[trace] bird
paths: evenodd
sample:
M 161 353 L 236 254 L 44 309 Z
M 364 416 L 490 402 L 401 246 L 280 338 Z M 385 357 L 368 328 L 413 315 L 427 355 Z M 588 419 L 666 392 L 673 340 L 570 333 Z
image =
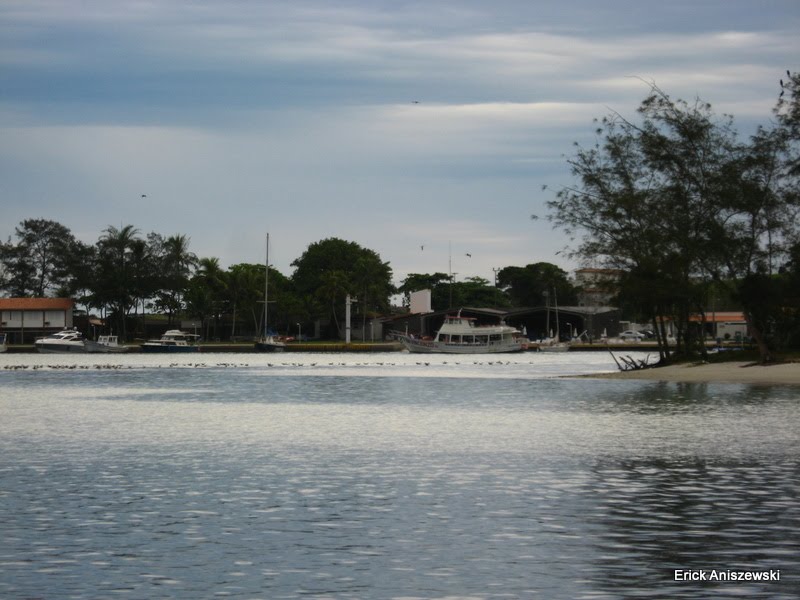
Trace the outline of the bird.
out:
M 424 252 L 424 245 L 422 245 L 420 247 L 422 252 L 423 250 Z
M 142 199 L 143 198 L 145 198 L 148 196 L 145 194 L 141 194 Z
M 469 253 L 464 254 L 466 255 L 466 256 L 471 258 L 473 256 Z
M 413 100 L 412 103 L 414 104 L 418 104 L 421 103 L 417 100 Z
M 784 85 L 783 79 L 780 79 L 780 85 L 783 89 Z

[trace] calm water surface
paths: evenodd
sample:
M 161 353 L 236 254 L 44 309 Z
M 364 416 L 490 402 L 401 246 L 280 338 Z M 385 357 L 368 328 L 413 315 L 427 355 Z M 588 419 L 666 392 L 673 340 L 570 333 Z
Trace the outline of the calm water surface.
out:
M 609 355 L 573 353 L 564 356 L 527 354 L 498 358 L 424 357 L 405 355 L 238 355 L 83 357 L 0 355 L 0 598 L 265 598 L 340 598 L 411 599 L 800 597 L 800 388 L 553 378 L 558 375 L 614 370 Z M 780 570 L 780 582 L 674 582 L 674 569 Z

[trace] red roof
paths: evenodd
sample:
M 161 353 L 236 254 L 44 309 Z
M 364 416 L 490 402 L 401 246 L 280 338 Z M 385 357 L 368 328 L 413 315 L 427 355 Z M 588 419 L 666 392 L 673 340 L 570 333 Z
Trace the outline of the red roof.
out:
M 74 300 L 67 298 L 0 298 L 0 310 L 72 310 L 74 304 Z
M 709 323 L 714 322 L 745 322 L 745 318 L 743 312 L 721 311 L 715 312 L 705 312 L 705 321 Z M 700 315 L 695 314 L 689 316 L 689 321 L 695 322 L 699 322 L 701 319 Z

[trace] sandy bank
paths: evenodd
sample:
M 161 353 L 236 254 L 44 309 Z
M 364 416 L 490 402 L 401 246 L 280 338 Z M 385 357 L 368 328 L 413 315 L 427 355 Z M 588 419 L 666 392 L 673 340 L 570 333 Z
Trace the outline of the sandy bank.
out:
M 589 376 L 598 378 L 651 380 L 679 382 L 745 383 L 750 384 L 779 384 L 800 385 L 800 363 L 790 363 L 765 366 L 744 362 L 728 362 L 713 364 L 688 364 L 674 365 L 638 371 L 619 372 L 595 375 Z

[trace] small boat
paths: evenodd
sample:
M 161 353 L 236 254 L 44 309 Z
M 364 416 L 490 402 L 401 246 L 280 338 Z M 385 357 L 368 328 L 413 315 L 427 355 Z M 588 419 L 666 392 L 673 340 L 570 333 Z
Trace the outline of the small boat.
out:
M 568 342 L 557 342 L 554 340 L 545 340 L 544 342 L 540 342 L 538 348 L 539 352 L 566 352 L 570 350 L 571 344 Z
M 474 318 L 462 317 L 460 310 L 457 315 L 447 315 L 442 326 L 432 340 L 422 339 L 407 335 L 396 335 L 397 339 L 411 352 L 418 353 L 477 354 L 518 352 L 528 349 L 528 340 L 515 328 L 501 323 L 497 325 L 483 326 L 477 326 Z
M 123 353 L 128 351 L 127 347 L 119 344 L 118 336 L 112 335 L 106 335 L 104 336 L 99 336 L 96 341 L 87 341 L 86 344 L 87 352 L 94 353 Z
M 8 347 L 7 340 L 7 335 L 4 333 L 0 333 L 0 353 L 6 352 Z
M 552 332 L 550 332 L 551 338 L 541 341 L 538 346 L 538 350 L 541 352 L 566 352 L 570 350 L 571 344 L 570 342 L 560 342 L 560 324 L 556 289 L 553 287 L 553 294 L 555 307 L 556 325 L 556 334 L 554 339 L 552 336 Z M 549 313 L 550 309 L 549 304 L 549 295 L 546 295 L 547 303 L 547 319 L 548 323 L 547 327 L 549 328 Z
M 87 348 L 86 341 L 82 333 L 75 329 L 66 329 L 35 340 L 34 346 L 39 353 L 83 353 L 87 352 Z
M 265 283 L 264 306 L 264 322 L 263 335 L 256 340 L 254 347 L 256 352 L 281 352 L 285 350 L 286 344 L 268 330 L 268 292 L 269 288 L 268 284 L 269 266 L 269 234 L 267 234 L 266 239 Z
M 157 340 L 149 340 L 141 345 L 142 352 L 153 353 L 178 353 L 199 352 L 199 347 L 197 344 L 200 336 L 195 334 L 191 334 L 178 330 L 168 330 Z

